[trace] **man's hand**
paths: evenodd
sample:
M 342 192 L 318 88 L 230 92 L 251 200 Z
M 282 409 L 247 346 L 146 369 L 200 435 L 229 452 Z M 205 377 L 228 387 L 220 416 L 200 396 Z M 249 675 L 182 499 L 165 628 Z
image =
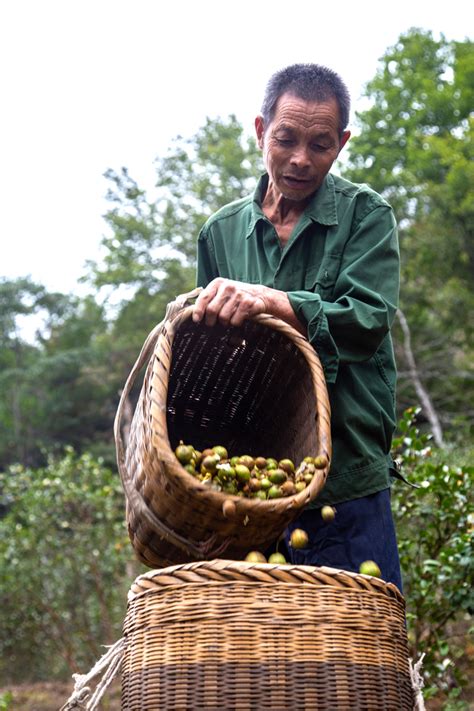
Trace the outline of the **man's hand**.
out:
M 218 321 L 225 325 L 240 326 L 245 319 L 260 313 L 269 313 L 268 294 L 272 290 L 261 285 L 248 284 L 219 277 L 211 281 L 208 285 L 200 294 L 194 307 L 193 320 L 199 322 L 204 319 L 205 324 L 212 327 Z
M 204 320 L 206 325 L 213 326 L 218 321 L 224 325 L 240 326 L 245 319 L 258 314 L 265 313 L 276 317 L 289 324 L 301 334 L 306 336 L 306 326 L 301 323 L 293 310 L 286 293 L 282 291 L 261 285 L 239 282 L 219 277 L 211 281 L 208 285 L 200 294 L 194 308 L 193 319 L 196 323 Z

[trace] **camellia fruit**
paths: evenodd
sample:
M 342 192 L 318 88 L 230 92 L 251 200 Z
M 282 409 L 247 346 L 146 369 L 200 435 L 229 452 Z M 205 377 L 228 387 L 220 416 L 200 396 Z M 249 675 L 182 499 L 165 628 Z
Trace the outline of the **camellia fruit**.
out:
M 317 469 L 323 469 L 327 467 L 328 463 L 328 459 L 324 455 L 320 455 L 316 457 L 315 457 L 313 461 L 314 465 Z
M 230 499 L 226 499 L 223 503 L 222 508 L 222 510 L 224 517 L 230 519 L 234 517 L 236 513 L 236 507 L 235 503 L 231 500 Z
M 292 531 L 290 538 L 290 545 L 296 549 L 300 549 L 306 547 L 308 543 L 309 539 L 307 533 L 302 529 L 297 528 Z
M 262 552 L 256 551 L 250 551 L 247 555 L 244 560 L 247 562 L 256 563 L 266 563 L 267 561 L 265 557 Z
M 228 458 L 228 453 L 226 448 L 220 445 L 217 445 L 212 447 L 213 452 L 218 455 L 223 460 Z
M 194 454 L 194 450 L 192 446 L 186 445 L 181 442 L 180 443 L 175 450 L 175 455 L 182 465 L 190 463 L 191 459 L 192 459 Z
M 334 520 L 336 514 L 335 509 L 331 506 L 327 505 L 322 507 L 321 511 L 321 515 L 324 521 L 326 522 L 330 522 Z
M 279 553 L 280 552 L 275 552 L 270 555 L 268 559 L 268 562 L 272 564 L 286 564 L 287 562 L 283 554 Z
M 371 560 L 367 560 L 362 562 L 359 568 L 359 572 L 362 574 L 368 575 L 379 578 L 381 577 L 381 572 L 379 567 L 375 561 Z

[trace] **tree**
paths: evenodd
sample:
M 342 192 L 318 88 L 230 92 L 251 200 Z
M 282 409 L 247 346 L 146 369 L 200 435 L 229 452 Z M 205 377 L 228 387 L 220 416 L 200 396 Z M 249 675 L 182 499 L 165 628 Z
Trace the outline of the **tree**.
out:
M 472 41 L 449 42 L 442 36 L 436 40 L 430 32 L 413 29 L 401 36 L 395 46 L 388 49 L 374 78 L 367 83 L 365 92 L 372 105 L 357 115 L 357 134 L 348 145 L 349 159 L 346 176 L 356 181 L 367 182 L 386 197 L 394 206 L 400 225 L 402 264 L 401 308 L 410 333 L 418 381 L 429 393 L 440 424 L 450 430 L 451 436 L 468 434 L 474 420 L 472 405 L 472 384 L 474 377 L 474 325 L 469 315 L 473 313 L 474 242 L 473 221 L 474 156 L 472 136 L 473 122 L 470 113 L 474 104 L 474 54 Z M 400 372 L 399 398 L 401 410 L 418 399 L 412 366 L 405 361 L 402 345 L 406 335 L 396 326 L 395 333 Z
M 179 294 L 191 289 L 195 282 L 195 257 L 197 236 L 207 217 L 222 205 L 248 194 L 260 168 L 260 155 L 254 140 L 243 136 L 243 129 L 233 114 L 227 120 L 207 119 L 206 123 L 195 135 L 188 139 L 178 136 L 165 157 L 156 159 L 156 191 L 151 197 L 130 176 L 125 167 L 119 172 L 110 169 L 106 174 L 110 184 L 108 198 L 112 205 L 105 217 L 111 233 L 103 241 L 105 256 L 102 265 L 90 262 L 88 280 L 98 288 L 107 286 L 111 289 L 129 287 L 116 323 L 121 324 L 132 312 L 134 321 L 141 314 L 142 335 L 159 321 L 164 312 L 164 307 Z M 139 307 L 135 309 L 134 298 Z
M 81 298 L 57 293 L 49 293 L 41 286 L 24 278 L 12 281 L 2 280 L 0 290 L 3 296 L 0 323 L 2 330 L 0 361 L 3 365 L 0 374 L 0 467 L 16 462 L 34 466 L 45 462 L 44 450 L 56 450 L 71 444 L 79 449 L 92 448 L 105 437 L 110 443 L 114 411 L 109 389 L 118 390 L 108 369 L 107 354 L 102 352 L 104 339 L 107 329 L 103 310 L 92 297 Z M 36 336 L 29 342 L 20 327 L 20 319 L 25 316 L 37 317 Z

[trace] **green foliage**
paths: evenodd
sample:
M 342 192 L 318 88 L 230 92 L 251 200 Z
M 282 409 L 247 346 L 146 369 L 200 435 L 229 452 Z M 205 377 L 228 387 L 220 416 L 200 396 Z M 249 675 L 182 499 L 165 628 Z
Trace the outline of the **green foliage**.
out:
M 357 113 L 357 132 L 348 144 L 349 160 L 345 175 L 356 182 L 365 182 L 385 196 L 392 204 L 399 222 L 402 266 L 401 307 L 410 326 L 413 350 L 419 373 L 449 438 L 461 439 L 471 435 L 474 419 L 471 391 L 465 384 L 474 381 L 474 322 L 467 316 L 474 311 L 474 222 L 473 218 L 474 164 L 472 107 L 474 103 L 474 45 L 473 41 L 449 42 L 443 35 L 436 40 L 431 32 L 414 28 L 402 35 L 393 47 L 388 48 L 381 60 L 375 77 L 367 83 L 365 93 L 370 108 Z M 402 410 L 417 398 L 409 374 L 404 371 L 405 356 L 401 344 L 403 339 L 397 327 L 394 332 L 400 375 L 399 400 Z
M 10 710 L 10 705 L 13 699 L 13 694 L 9 691 L 4 692 L 0 693 L 0 711 L 8 711 L 9 708 Z
M 46 467 L 34 470 L 14 465 L 0 475 L 1 508 L 0 517 L 0 557 L 2 561 L 0 572 L 0 615 L 2 634 L 0 641 L 0 678 L 4 684 L 24 679 L 27 672 L 31 680 L 60 678 L 74 671 L 87 669 L 104 653 L 101 645 L 113 643 L 120 637 L 131 573 L 135 575 L 124 519 L 123 493 L 117 475 L 86 454 L 78 458 L 70 448 L 62 459 L 50 460 Z
M 261 166 L 259 153 L 254 140 L 244 137 L 242 127 L 234 116 L 229 116 L 227 120 L 207 119 L 206 123 L 193 137 L 186 139 L 178 136 L 165 156 L 156 160 L 156 190 L 150 195 L 133 180 L 125 167 L 119 172 L 110 169 L 106 174 L 109 184 L 108 198 L 112 206 L 105 217 L 110 229 L 110 235 L 103 240 L 105 255 L 103 264 L 89 263 L 89 281 L 97 287 L 128 287 L 132 290 L 126 294 L 128 303 L 137 295 L 142 308 L 145 297 L 149 304 L 148 312 L 153 311 L 155 319 L 147 324 L 149 331 L 161 318 L 165 306 L 179 294 L 189 290 L 195 285 L 195 260 L 197 235 L 208 216 L 222 205 L 246 195 Z
M 427 697 L 443 692 L 452 698 L 461 693 L 462 686 L 466 683 L 460 663 L 469 647 L 466 633 L 474 608 L 474 520 L 472 488 L 474 481 L 474 467 L 459 461 L 464 458 L 469 459 L 469 452 L 461 457 L 449 449 L 440 451 L 431 449 L 429 435 L 421 433 L 417 424 L 420 409 L 410 408 L 405 413 L 399 424 L 400 435 L 393 441 L 394 452 L 406 477 L 419 488 L 395 487 L 393 502 L 399 540 L 399 547 L 407 605 L 407 624 L 412 656 L 416 661 L 423 652 L 426 656 L 423 663 Z
M 2 305 L 3 338 L 0 349 L 0 361 L 4 366 L 0 371 L 0 467 L 17 462 L 33 466 L 44 463 L 43 450 L 57 450 L 66 444 L 71 444 L 79 450 L 92 447 L 98 440 L 110 439 L 114 408 L 110 401 L 110 393 L 119 390 L 114 378 L 121 377 L 110 372 L 104 340 L 107 332 L 104 310 L 92 297 L 80 298 L 58 294 L 47 294 L 44 289 L 25 280 L 4 281 L 0 284 L 3 295 L 8 295 Z M 35 343 L 29 343 L 21 336 L 20 319 L 27 314 L 40 316 Z

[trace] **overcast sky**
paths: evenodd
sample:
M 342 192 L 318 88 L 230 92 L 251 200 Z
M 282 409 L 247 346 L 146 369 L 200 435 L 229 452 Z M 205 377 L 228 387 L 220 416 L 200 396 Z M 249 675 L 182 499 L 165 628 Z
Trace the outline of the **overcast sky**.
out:
M 474 14 L 463 0 L 440 3 L 416 0 L 388 3 L 366 0 L 319 3 L 315 0 L 241 0 L 234 2 L 203 0 L 133 0 L 2 0 L 0 7 L 0 201 L 1 277 L 29 276 L 53 290 L 75 291 L 86 259 L 98 258 L 99 243 L 106 230 L 102 216 L 106 208 L 104 170 L 126 166 L 141 185 L 151 185 L 154 176 L 153 159 L 164 153 L 176 134 L 190 136 L 209 118 L 235 113 L 247 131 L 251 132 L 269 74 L 289 63 L 310 61 L 325 64 L 339 72 L 348 84 L 356 110 L 364 83 L 372 78 L 386 49 L 395 44 L 400 34 L 414 26 L 444 34 L 448 40 L 463 40 L 468 36 Z

